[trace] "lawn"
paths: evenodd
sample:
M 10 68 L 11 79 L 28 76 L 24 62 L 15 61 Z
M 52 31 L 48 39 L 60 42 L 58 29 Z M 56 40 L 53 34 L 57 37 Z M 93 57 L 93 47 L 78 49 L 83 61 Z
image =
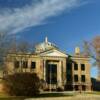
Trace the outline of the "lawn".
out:
M 95 91 L 91 92 L 87 92 L 87 94 L 91 94 L 100 95 L 100 91 L 96 92 L 98 91 Z
M 30 97 L 33 98 L 49 98 L 62 97 L 74 97 L 72 98 L 78 97 L 76 96 L 81 94 L 74 92 L 76 93 L 70 93 L 64 92 L 66 93 L 44 93 L 34 97 Z M 29 97 L 19 97 L 9 96 L 4 94 L 0 94 L 0 100 L 23 100 L 27 98 L 31 98 Z M 100 92 L 90 92 L 88 93 L 89 92 L 85 93 L 85 94 L 89 95 L 89 94 L 92 95 L 92 94 L 95 95 L 100 95 Z M 83 93 L 80 95 L 84 94 L 84 93 Z M 85 95 L 85 96 L 86 96 L 87 95 Z

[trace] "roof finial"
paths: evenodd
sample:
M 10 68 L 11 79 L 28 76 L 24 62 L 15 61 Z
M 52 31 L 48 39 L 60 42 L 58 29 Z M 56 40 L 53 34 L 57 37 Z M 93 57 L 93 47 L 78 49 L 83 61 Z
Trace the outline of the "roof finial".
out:
M 45 37 L 45 43 L 48 43 L 48 37 Z

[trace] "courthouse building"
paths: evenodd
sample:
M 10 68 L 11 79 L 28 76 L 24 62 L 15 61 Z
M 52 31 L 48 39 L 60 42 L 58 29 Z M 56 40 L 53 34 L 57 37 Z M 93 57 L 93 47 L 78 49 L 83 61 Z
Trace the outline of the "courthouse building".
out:
M 44 89 L 54 89 L 61 88 L 65 90 L 74 90 L 79 91 L 77 90 L 86 91 L 91 91 L 91 87 L 90 70 L 90 64 L 89 62 L 90 58 L 85 56 L 80 53 L 80 49 L 78 48 L 79 47 L 75 48 L 75 52 L 74 55 L 69 55 L 64 52 L 63 52 L 54 44 L 48 41 L 47 37 L 46 37 L 44 42 L 41 43 L 36 45 L 34 53 L 25 53 L 27 54 L 19 53 L 11 53 L 7 55 L 5 63 L 6 65 L 6 70 L 7 70 L 9 74 L 16 71 L 17 72 L 33 72 L 37 73 L 38 77 L 43 81 L 45 85 Z

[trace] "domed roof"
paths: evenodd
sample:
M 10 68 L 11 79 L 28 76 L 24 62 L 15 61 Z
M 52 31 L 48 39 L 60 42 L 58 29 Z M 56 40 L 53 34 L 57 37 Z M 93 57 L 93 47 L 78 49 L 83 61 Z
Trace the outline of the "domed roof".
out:
M 48 38 L 46 37 L 44 42 L 41 43 L 36 45 L 35 48 L 35 53 L 37 53 L 44 52 L 44 51 L 56 48 L 58 47 L 54 44 L 50 42 L 48 42 Z

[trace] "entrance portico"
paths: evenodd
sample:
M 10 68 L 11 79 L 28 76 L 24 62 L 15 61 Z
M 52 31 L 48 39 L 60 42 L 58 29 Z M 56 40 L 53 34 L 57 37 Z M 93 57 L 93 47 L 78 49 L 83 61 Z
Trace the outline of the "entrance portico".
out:
M 64 88 L 64 85 L 66 81 L 66 55 L 63 53 L 57 50 L 51 50 L 51 51 L 43 53 L 41 53 L 41 54 L 43 61 L 43 71 L 44 75 L 43 73 L 43 78 L 46 83 L 47 88 L 50 89 L 56 89 L 60 87 L 60 88 Z M 57 53 L 56 54 L 56 55 L 53 54 Z

